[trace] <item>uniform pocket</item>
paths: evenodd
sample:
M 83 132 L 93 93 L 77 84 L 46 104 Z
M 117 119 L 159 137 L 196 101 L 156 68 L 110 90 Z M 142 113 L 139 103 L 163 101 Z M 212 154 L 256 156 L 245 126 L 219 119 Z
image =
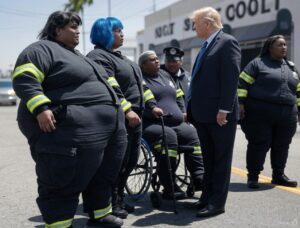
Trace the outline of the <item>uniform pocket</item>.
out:
M 60 145 L 51 145 L 37 143 L 35 146 L 35 151 L 37 156 L 36 163 L 36 170 L 38 178 L 38 183 L 46 185 L 53 190 L 57 190 L 63 188 L 72 186 L 76 178 L 75 177 L 77 174 L 77 165 L 78 163 L 77 148 L 75 147 Z

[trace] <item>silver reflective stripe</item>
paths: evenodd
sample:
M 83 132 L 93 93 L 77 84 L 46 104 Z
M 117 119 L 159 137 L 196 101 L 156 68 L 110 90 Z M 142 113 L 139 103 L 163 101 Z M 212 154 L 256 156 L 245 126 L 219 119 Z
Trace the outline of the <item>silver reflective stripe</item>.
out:
M 94 213 L 94 219 L 98 219 L 103 217 L 112 212 L 112 205 L 110 204 L 109 206 L 103 209 L 95 210 Z
M 194 146 L 194 150 L 193 154 L 202 154 L 201 147 L 199 146 Z
M 244 89 L 238 89 L 238 97 L 247 97 L 247 95 L 248 91 Z
M 19 66 L 15 69 L 13 75 L 12 74 L 12 79 L 13 79 L 19 75 L 25 72 L 27 72 L 31 73 L 41 84 L 44 80 L 44 75 L 35 65 L 31 63 L 27 63 Z
M 155 98 L 154 97 L 154 96 L 151 90 L 149 89 L 147 89 L 144 93 L 144 99 L 146 103 L 148 100 Z
M 121 102 L 121 106 L 123 111 L 126 112 L 130 107 L 131 109 L 131 104 L 132 103 L 128 102 L 124 97 Z
M 184 96 L 184 92 L 180 89 L 177 89 L 176 92 L 176 98 L 183 96 Z
M 240 77 L 241 78 L 249 84 L 251 85 L 252 84 L 255 82 L 255 79 L 244 71 L 240 74 L 239 78 Z
M 120 87 L 117 81 L 114 77 L 109 77 L 107 81 L 108 81 L 109 84 L 113 87 Z
M 31 113 L 33 113 L 36 107 L 40 106 L 41 104 L 50 103 L 52 102 L 45 96 L 46 95 L 40 94 L 38 95 L 37 95 L 28 100 L 26 104 L 27 106 L 27 107 Z
M 67 228 L 71 226 L 72 224 L 73 219 L 67 219 L 69 220 L 65 220 L 57 222 L 50 224 L 45 224 L 45 227 L 48 228 Z

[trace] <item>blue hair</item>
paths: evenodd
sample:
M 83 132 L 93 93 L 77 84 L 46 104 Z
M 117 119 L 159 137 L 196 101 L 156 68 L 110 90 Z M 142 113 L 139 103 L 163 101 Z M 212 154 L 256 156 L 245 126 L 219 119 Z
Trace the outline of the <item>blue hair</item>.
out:
M 112 49 L 112 48 L 114 41 L 114 36 L 113 31 L 117 29 L 123 29 L 123 27 L 122 22 L 118 19 L 113 17 L 112 17 L 105 18 L 101 18 L 96 20 L 93 25 L 91 30 L 90 37 L 91 42 L 95 45 L 99 45 L 106 48 L 107 49 Z

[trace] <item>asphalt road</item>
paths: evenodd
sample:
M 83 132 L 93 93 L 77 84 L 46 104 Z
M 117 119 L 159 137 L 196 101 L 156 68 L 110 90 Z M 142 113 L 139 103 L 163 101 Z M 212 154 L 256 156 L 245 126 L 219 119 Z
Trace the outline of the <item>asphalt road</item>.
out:
M 177 206 L 180 214 L 174 215 L 172 202 L 164 201 L 161 210 L 154 210 L 151 205 L 149 195 L 135 203 L 137 206 L 136 212 L 128 217 L 125 221 L 124 227 L 204 227 L 208 228 L 257 227 L 276 227 L 280 228 L 285 227 L 290 228 L 295 227 L 300 227 L 300 188 L 293 189 L 287 188 L 278 188 L 268 183 L 271 176 L 270 162 L 268 158 L 265 164 L 265 169 L 262 173 L 261 181 L 266 183 L 258 190 L 250 190 L 246 187 L 245 156 L 246 141 L 240 129 L 238 129 L 234 153 L 233 168 L 229 194 L 226 206 L 226 213 L 215 217 L 204 219 L 199 219 L 195 217 L 196 211 L 189 206 L 198 199 L 199 193 L 196 194 L 194 199 L 189 199 L 178 201 Z M 34 168 L 34 163 L 31 158 L 26 140 L 18 129 L 16 118 L 16 107 L 0 106 L 0 224 L 0 228 L 12 228 L 43 227 L 42 219 L 35 202 L 37 194 L 37 189 L 36 178 Z M 300 182 L 300 132 L 298 129 L 291 146 L 286 172 L 288 176 Z M 84 227 L 87 220 L 86 216 L 82 211 L 80 204 L 73 224 L 75 228 Z

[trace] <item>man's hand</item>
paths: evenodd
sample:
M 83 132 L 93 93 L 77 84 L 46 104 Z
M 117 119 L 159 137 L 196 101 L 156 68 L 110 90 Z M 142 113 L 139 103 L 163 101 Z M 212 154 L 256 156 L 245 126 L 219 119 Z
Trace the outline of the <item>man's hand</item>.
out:
M 37 115 L 37 119 L 40 129 L 44 132 L 51 132 L 56 129 L 55 125 L 56 121 L 54 116 L 51 110 L 45 110 Z
M 227 113 L 222 112 L 218 112 L 217 117 L 216 117 L 218 125 L 222 127 L 224 125 L 229 121 L 226 120 L 227 114 Z
M 152 109 L 152 114 L 157 118 L 158 118 L 164 114 L 162 109 L 158 107 L 156 107 Z
M 140 124 L 141 122 L 141 120 L 139 116 L 133 111 L 130 111 L 126 113 L 126 118 L 128 121 L 128 123 L 129 127 L 133 128 Z

